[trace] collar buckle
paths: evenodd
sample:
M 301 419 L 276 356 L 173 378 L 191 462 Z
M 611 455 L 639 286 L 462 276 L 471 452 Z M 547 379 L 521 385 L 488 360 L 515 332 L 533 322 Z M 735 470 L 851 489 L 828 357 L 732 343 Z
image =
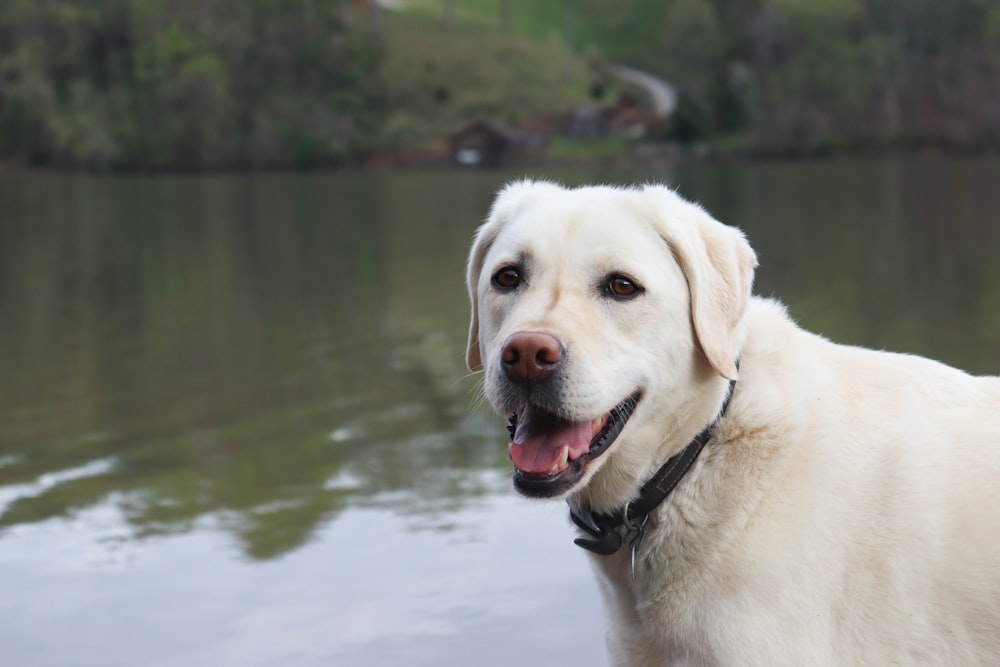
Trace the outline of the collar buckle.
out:
M 580 547 L 599 555 L 611 555 L 618 551 L 621 547 L 623 540 L 615 525 L 608 524 L 604 515 L 596 515 L 588 509 L 579 514 L 571 507 L 570 516 L 575 524 L 594 539 L 576 538 L 573 542 Z

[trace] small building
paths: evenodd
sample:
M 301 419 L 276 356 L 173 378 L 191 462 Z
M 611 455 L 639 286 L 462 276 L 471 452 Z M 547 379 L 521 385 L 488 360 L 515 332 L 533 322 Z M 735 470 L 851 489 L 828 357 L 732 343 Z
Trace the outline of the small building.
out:
M 524 131 L 491 121 L 473 121 L 450 135 L 448 141 L 450 154 L 455 163 L 462 166 L 473 167 L 495 167 L 516 160 L 536 155 L 543 151 L 547 143 L 547 136 L 543 133 Z

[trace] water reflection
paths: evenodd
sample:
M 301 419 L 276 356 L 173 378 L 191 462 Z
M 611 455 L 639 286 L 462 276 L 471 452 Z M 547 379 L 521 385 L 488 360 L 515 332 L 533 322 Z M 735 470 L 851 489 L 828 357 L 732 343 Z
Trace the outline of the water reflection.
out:
M 220 539 L 222 516 L 202 517 L 185 537 L 152 537 L 139 541 L 121 537 L 116 507 L 108 499 L 82 510 L 75 521 L 60 521 L 57 530 L 42 530 L 38 524 L 13 527 L 1 555 L 5 596 L 0 597 L 0 636 L 8 663 L 36 667 L 107 667 L 197 665 L 265 665 L 391 667 L 403 664 L 424 667 L 475 663 L 484 667 L 503 667 L 529 659 L 544 664 L 605 665 L 602 637 L 603 617 L 585 562 L 571 540 L 560 507 L 540 507 L 504 494 L 491 503 L 465 508 L 457 515 L 468 524 L 451 531 L 413 531 L 407 518 L 382 508 L 354 509 L 318 529 L 310 546 L 267 561 L 239 561 Z
M 402 191 L 380 178 L 315 175 L 194 179 L 11 178 L 0 183 L 0 410 L 1 483 L 7 499 L 0 507 L 0 528 L 65 515 L 115 494 L 137 537 L 185 530 L 206 513 L 227 512 L 227 525 L 254 558 L 269 558 L 301 545 L 320 524 L 351 503 L 404 490 L 438 512 L 449 508 L 442 498 L 466 497 L 482 490 L 460 472 L 491 466 L 502 454 L 481 441 L 494 430 L 482 414 L 470 410 L 460 345 L 466 306 L 459 268 L 474 221 L 441 205 L 423 206 L 421 183 L 404 181 Z

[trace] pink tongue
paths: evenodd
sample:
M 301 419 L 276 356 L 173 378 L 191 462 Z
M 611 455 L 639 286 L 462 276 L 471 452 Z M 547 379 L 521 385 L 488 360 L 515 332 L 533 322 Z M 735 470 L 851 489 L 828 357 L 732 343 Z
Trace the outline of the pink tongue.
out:
M 564 445 L 569 447 L 569 458 L 574 460 L 587 452 L 593 435 L 593 430 L 590 421 L 571 422 L 558 417 L 538 407 L 529 405 L 520 416 L 509 452 L 513 464 L 522 472 L 536 474 L 547 474 L 558 460 Z

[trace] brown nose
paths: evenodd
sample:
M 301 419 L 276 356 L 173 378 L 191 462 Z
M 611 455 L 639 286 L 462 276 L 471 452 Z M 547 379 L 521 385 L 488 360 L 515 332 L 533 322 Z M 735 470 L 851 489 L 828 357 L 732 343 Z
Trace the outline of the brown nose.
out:
M 519 332 L 510 336 L 504 344 L 501 355 L 503 369 L 509 379 L 520 384 L 540 381 L 547 377 L 560 366 L 563 357 L 562 346 L 556 338 L 548 334 L 537 332 Z

